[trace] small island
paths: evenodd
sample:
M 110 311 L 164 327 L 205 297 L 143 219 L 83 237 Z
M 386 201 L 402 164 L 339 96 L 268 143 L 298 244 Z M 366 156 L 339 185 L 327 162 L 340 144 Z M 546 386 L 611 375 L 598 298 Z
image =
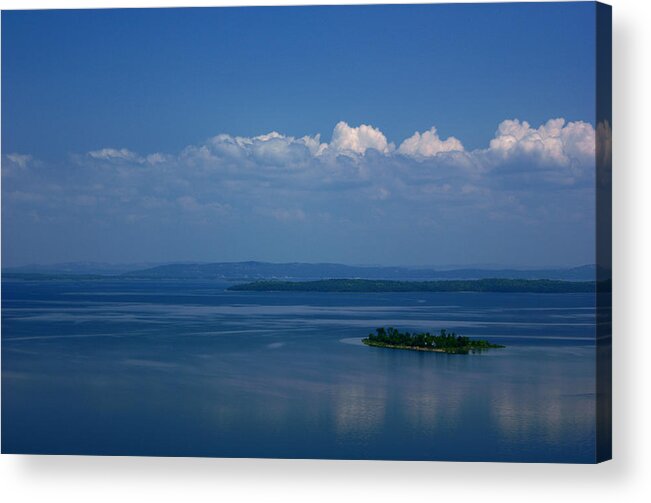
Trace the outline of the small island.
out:
M 428 332 L 418 333 L 401 332 L 393 327 L 386 329 L 383 327 L 376 329 L 376 333 L 369 334 L 367 338 L 362 339 L 363 343 L 369 346 L 397 349 L 437 352 L 453 354 L 464 354 L 473 353 L 492 348 L 504 348 L 505 346 L 490 343 L 485 340 L 474 340 L 464 336 L 460 336 L 442 329 L 438 335 L 433 335 Z

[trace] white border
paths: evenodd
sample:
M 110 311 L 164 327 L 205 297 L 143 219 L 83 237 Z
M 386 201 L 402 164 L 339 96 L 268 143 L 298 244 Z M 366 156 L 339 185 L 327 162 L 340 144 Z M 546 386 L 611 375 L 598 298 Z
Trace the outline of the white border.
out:
M 649 235 L 651 211 L 651 167 L 648 153 L 650 71 L 648 61 L 651 47 L 650 4 L 647 0 L 611 0 L 614 7 L 614 195 L 614 429 L 614 460 L 600 465 L 531 465 L 521 464 L 419 463 L 217 459 L 0 456 L 0 497 L 9 502 L 36 501 L 49 503 L 135 501 L 277 501 L 281 502 L 334 501 L 414 502 L 419 501 L 533 502 L 625 502 L 651 501 L 651 417 L 649 404 L 651 379 L 646 342 L 651 336 L 648 326 L 651 251 Z M 0 9 L 53 8 L 301 4 L 328 4 L 341 2 L 324 0 L 315 2 L 287 1 L 205 1 L 160 0 L 144 1 L 0 0 Z M 371 3 L 425 3 L 381 0 Z

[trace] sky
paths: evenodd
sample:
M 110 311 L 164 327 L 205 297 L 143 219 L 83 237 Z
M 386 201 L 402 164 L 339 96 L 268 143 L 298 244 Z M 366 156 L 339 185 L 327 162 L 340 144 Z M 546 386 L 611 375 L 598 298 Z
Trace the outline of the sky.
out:
M 2 267 L 76 261 L 141 262 L 262 260 L 397 265 L 494 265 L 536 267 L 594 263 L 595 164 L 604 153 L 595 151 L 595 136 L 610 134 L 609 125 L 595 122 L 595 6 L 591 3 L 572 3 L 178 9 L 2 12 Z

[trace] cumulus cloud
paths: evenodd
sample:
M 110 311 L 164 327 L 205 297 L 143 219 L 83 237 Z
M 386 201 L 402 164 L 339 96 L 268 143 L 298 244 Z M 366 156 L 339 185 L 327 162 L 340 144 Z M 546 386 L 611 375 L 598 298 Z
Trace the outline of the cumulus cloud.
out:
M 387 139 L 383 133 L 378 129 L 372 126 L 363 124 L 357 127 L 351 127 L 346 122 L 342 121 L 335 126 L 329 148 L 334 151 L 340 153 L 345 153 L 364 154 L 369 149 L 374 149 L 382 153 L 386 154 L 393 150 L 394 146 L 388 143 Z
M 442 141 L 438 135 L 436 127 L 432 127 L 431 129 L 422 133 L 416 132 L 409 138 L 403 141 L 398 150 L 399 153 L 405 155 L 417 158 L 422 158 L 433 157 L 440 153 L 456 151 L 463 152 L 464 148 L 461 142 L 457 139 L 453 137 L 449 137 Z
M 489 148 L 484 152 L 494 164 L 511 161 L 522 161 L 545 166 L 553 165 L 562 167 L 583 166 L 593 166 L 595 151 L 595 131 L 591 124 L 580 121 L 567 123 L 562 117 L 548 121 L 537 128 L 531 127 L 529 123 L 525 121 L 521 122 L 517 119 L 504 121 L 499 125 L 494 138 L 490 141 Z
M 221 160 L 239 162 L 241 167 L 253 164 L 265 166 L 299 167 L 309 161 L 310 158 L 321 155 L 326 146 L 320 142 L 320 135 L 297 138 L 273 132 L 253 137 L 232 136 L 227 134 L 220 134 L 210 139 L 205 145 L 188 147 L 184 152 L 185 158 L 209 162 Z

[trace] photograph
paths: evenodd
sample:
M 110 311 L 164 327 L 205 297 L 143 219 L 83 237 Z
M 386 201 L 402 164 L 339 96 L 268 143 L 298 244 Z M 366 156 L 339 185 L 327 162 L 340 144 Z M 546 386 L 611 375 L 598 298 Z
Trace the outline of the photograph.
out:
M 612 458 L 612 30 L 611 7 L 596 1 L 371 5 L 187 7 L 3 10 L 1 16 L 1 368 L 1 448 L 2 454 L 595 464 Z

